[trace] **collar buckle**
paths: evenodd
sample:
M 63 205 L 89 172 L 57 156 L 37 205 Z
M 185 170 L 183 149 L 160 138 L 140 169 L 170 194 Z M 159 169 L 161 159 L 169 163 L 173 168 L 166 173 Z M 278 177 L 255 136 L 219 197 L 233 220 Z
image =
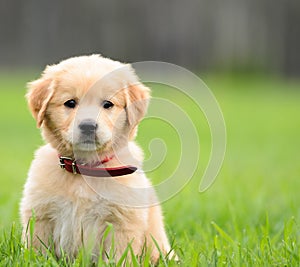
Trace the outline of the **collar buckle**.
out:
M 73 174 L 77 174 L 76 165 L 76 160 L 69 157 L 60 156 L 59 158 L 60 162 L 59 164 L 61 168 L 65 170 L 66 168 L 65 160 L 68 160 L 72 162 L 71 165 Z

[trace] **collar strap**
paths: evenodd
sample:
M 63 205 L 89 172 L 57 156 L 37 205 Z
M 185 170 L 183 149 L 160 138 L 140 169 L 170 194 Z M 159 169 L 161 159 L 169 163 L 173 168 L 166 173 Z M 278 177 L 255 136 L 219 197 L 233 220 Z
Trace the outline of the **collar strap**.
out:
M 127 175 L 132 173 L 136 171 L 137 169 L 136 167 L 132 166 L 127 166 L 108 168 L 101 168 L 91 167 L 77 163 L 74 159 L 67 157 L 60 156 L 59 158 L 60 162 L 60 167 L 65 170 L 71 173 L 75 174 L 79 174 L 96 177 L 111 177 Z M 110 160 L 105 160 L 100 163 L 104 163 L 108 161 Z

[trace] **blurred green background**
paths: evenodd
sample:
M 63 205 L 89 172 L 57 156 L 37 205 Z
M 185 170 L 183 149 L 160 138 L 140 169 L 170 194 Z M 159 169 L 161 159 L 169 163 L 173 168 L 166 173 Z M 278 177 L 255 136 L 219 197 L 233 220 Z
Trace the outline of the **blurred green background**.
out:
M 268 218 L 268 238 L 273 250 L 280 248 L 286 225 L 293 222 L 293 226 L 289 233 L 296 247 L 296 254 L 298 253 L 300 208 L 299 180 L 300 168 L 299 160 L 300 134 L 300 99 L 299 82 L 258 75 L 206 74 L 204 79 L 212 90 L 218 100 L 223 112 L 227 128 L 227 151 L 222 169 L 212 187 L 202 194 L 198 192 L 199 183 L 209 156 L 210 139 L 206 121 L 203 116 L 191 108 L 191 104 L 183 98 L 155 87 L 153 87 L 153 96 L 173 99 L 185 110 L 194 122 L 199 134 L 202 138 L 200 143 L 203 150 L 197 171 L 188 185 L 179 193 L 163 204 L 167 228 L 171 237 L 181 249 L 180 255 L 192 259 L 198 262 L 200 256 L 210 257 L 214 247 L 221 246 L 220 252 L 231 254 L 235 246 L 227 242 L 221 245 L 214 244 L 218 232 L 212 225 L 213 221 L 230 235 L 233 241 L 250 250 L 254 258 L 259 256 L 255 255 L 255 249 L 259 250 L 264 236 L 266 218 Z M 13 221 L 18 222 L 18 205 L 28 169 L 35 149 L 42 143 L 39 132 L 28 110 L 24 97 L 25 83 L 36 75 L 23 73 L 1 76 L 0 89 L 1 138 L 0 143 L 1 151 L 0 224 L 0 228 L 8 229 Z M 141 124 L 137 140 L 149 157 L 148 141 L 155 137 L 165 140 L 167 151 L 166 159 L 159 168 L 147 174 L 156 184 L 173 171 L 178 160 L 180 138 L 174 134 L 173 130 L 160 122 L 146 120 Z M 279 260 L 274 253 L 269 263 L 287 262 L 279 252 Z
M 167 229 L 171 237 L 176 242 L 179 253 L 191 258 L 190 265 L 194 256 L 197 263 L 201 257 L 210 258 L 216 250 L 220 259 L 227 253 L 229 258 L 236 252 L 235 247 L 238 242 L 247 258 L 266 260 L 263 256 L 266 243 L 270 244 L 269 264 L 288 264 L 290 257 L 299 263 L 300 177 L 300 65 L 299 1 L 279 1 L 274 4 L 270 1 L 189 1 L 145 2 L 133 1 L 111 2 L 55 0 L 50 2 L 38 1 L 2 1 L 0 11 L 0 114 L 1 118 L 0 159 L 0 228 L 8 229 L 13 221 L 18 221 L 18 205 L 28 169 L 34 152 L 43 142 L 28 109 L 24 96 L 27 82 L 36 78 L 45 66 L 74 55 L 97 53 L 123 61 L 132 62 L 146 60 L 168 61 L 188 68 L 201 77 L 215 95 L 222 109 L 227 129 L 227 151 L 222 169 L 212 187 L 204 193 L 198 193 L 198 187 L 209 156 L 210 142 L 210 133 L 203 114 L 195 109 L 190 101 L 165 89 L 153 87 L 153 96 L 173 100 L 182 107 L 193 121 L 201 139 L 201 158 L 197 170 L 190 183 L 178 194 L 164 204 Z M 137 139 L 145 151 L 146 157 L 150 155 L 147 143 L 153 138 L 161 138 L 166 141 L 167 149 L 166 159 L 160 167 L 148 175 L 157 184 L 165 174 L 171 172 L 178 160 L 179 140 L 171 128 L 154 121 L 143 121 Z M 293 242 L 287 247 L 289 236 Z

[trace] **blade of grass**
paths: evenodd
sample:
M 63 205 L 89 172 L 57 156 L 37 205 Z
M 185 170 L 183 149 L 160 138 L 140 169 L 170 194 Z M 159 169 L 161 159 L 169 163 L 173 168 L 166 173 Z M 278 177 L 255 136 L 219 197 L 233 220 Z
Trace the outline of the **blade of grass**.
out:
M 151 235 L 151 237 L 155 245 L 158 250 L 160 255 L 160 259 L 162 260 L 164 266 L 167 267 L 168 265 L 164 255 L 163 252 L 162 252 L 160 247 L 155 238 Z

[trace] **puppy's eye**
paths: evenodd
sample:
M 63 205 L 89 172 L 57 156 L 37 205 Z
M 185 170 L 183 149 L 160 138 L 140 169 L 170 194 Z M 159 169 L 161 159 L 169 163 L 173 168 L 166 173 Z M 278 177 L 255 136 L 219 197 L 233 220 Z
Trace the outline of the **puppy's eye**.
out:
M 103 101 L 102 105 L 104 109 L 109 109 L 113 107 L 115 105 L 113 103 L 107 100 L 106 100 L 104 101 Z
M 72 108 L 72 109 L 76 107 L 77 103 L 74 99 L 72 99 L 67 101 L 64 103 L 64 105 L 65 107 Z

